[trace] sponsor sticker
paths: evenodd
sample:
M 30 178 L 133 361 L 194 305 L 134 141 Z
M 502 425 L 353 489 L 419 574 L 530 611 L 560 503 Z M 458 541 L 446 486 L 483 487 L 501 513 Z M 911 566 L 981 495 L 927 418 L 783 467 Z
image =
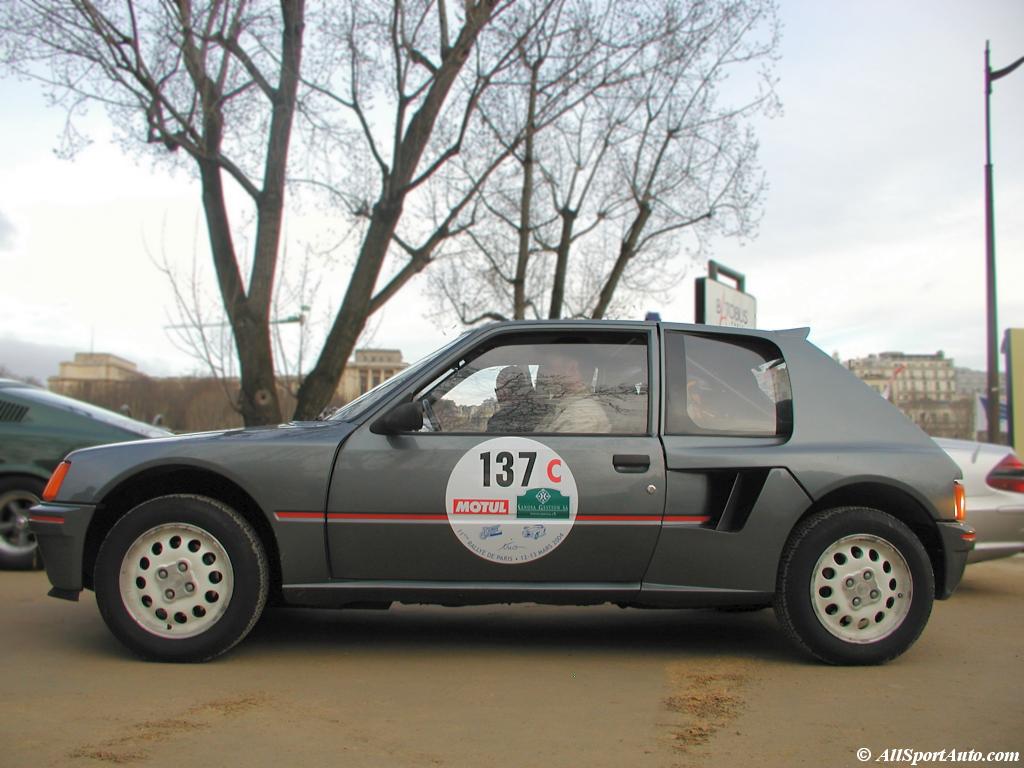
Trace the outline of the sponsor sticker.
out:
M 452 503 L 452 514 L 491 515 L 508 515 L 510 507 L 508 501 L 504 499 L 454 499 Z
M 550 553 L 564 540 L 571 530 L 577 515 L 579 495 L 572 472 L 562 457 L 546 445 L 532 439 L 517 437 L 501 437 L 482 442 L 464 454 L 453 469 L 447 485 L 446 512 L 453 531 L 460 542 L 476 555 L 493 562 L 511 565 L 533 561 Z

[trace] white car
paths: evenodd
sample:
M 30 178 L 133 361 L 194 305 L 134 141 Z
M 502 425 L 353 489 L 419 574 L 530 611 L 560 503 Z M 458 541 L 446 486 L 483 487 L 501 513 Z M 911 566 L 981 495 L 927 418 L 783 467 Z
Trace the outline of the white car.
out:
M 975 548 L 969 555 L 968 562 L 972 563 L 1011 556 L 1024 551 L 1024 465 L 1010 446 L 936 437 L 935 442 L 955 460 L 962 470 L 967 500 L 967 520 L 977 531 Z

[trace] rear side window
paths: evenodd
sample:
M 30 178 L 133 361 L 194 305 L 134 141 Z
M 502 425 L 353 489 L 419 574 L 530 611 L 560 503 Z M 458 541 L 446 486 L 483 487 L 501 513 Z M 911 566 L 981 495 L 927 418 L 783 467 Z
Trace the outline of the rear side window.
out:
M 776 437 L 790 435 L 792 428 L 792 397 L 788 369 L 778 349 L 770 343 L 759 339 L 702 336 L 669 331 L 666 335 L 666 433 L 673 434 L 752 436 Z

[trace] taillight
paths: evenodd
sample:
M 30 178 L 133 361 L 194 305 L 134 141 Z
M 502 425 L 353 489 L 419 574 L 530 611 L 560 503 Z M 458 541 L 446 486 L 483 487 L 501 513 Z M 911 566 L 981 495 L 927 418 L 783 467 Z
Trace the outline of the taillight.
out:
M 1009 453 L 993 469 L 986 478 L 987 485 L 994 488 L 1020 493 L 1024 493 L 1024 463 L 1013 453 Z
M 960 481 L 954 481 L 954 518 L 958 521 L 964 521 L 966 514 L 966 495 L 964 487 Z
M 43 492 L 42 497 L 44 501 L 51 501 L 56 498 L 65 477 L 70 467 L 70 462 L 65 460 L 60 463 L 54 471 L 49 480 Z

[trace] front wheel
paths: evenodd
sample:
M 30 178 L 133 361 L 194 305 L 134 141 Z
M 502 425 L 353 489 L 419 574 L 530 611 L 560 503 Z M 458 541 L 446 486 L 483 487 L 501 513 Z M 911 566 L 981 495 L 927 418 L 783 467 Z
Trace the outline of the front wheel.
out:
M 258 620 L 265 604 L 269 586 L 268 568 L 264 549 L 251 525 L 233 509 L 211 498 L 187 495 L 169 495 L 147 501 L 132 509 L 111 528 L 97 555 L 94 584 L 99 611 L 113 634 L 135 653 L 149 660 L 185 662 L 206 661 L 227 651 L 244 638 Z
M 824 511 L 801 522 L 791 536 L 780 563 L 775 602 L 776 613 L 784 629 L 803 648 L 822 661 L 833 664 L 880 664 L 899 656 L 915 642 L 928 620 L 934 597 L 934 578 L 929 558 L 918 538 L 907 526 L 889 514 L 870 508 L 846 507 Z

